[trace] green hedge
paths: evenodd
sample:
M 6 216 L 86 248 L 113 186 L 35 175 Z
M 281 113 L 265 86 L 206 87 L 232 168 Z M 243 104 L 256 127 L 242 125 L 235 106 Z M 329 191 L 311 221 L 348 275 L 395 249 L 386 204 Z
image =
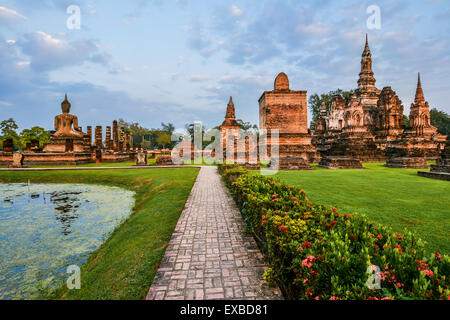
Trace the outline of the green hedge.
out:
M 353 300 L 366 299 L 370 300 L 387 299 L 450 299 L 449 279 L 450 269 L 450 258 L 436 253 L 429 257 L 425 257 L 422 241 L 408 232 L 404 234 L 394 233 L 389 229 L 371 222 L 365 217 L 358 214 L 342 214 L 335 208 L 312 203 L 301 189 L 284 185 L 275 179 L 249 174 L 235 166 L 219 168 L 244 218 L 264 252 L 269 265 L 265 275 L 266 280 L 279 285 L 287 299 L 349 299 Z M 379 286 L 373 286 L 377 284 L 373 279 L 379 279 Z

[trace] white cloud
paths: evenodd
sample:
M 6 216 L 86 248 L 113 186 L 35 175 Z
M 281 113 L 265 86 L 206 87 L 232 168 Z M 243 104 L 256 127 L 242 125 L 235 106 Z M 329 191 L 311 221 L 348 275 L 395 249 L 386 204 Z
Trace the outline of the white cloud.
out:
M 209 75 L 203 74 L 195 74 L 189 77 L 189 79 L 190 81 L 195 82 L 199 82 L 211 80 L 211 77 Z
M 330 28 L 324 25 L 319 23 L 314 23 L 316 24 L 305 25 L 301 25 L 297 27 L 297 31 L 302 34 L 310 36 L 315 36 L 324 35 L 330 32 Z
M 233 17 L 237 17 L 242 16 L 243 12 L 241 9 L 234 5 L 233 4 L 230 8 L 230 12 Z
M 20 61 L 15 64 L 19 67 L 25 67 L 30 65 L 30 61 Z
M 67 66 L 76 65 L 80 65 L 87 61 L 98 64 L 107 65 L 111 59 L 109 55 L 103 52 L 97 42 L 91 40 L 70 42 L 61 37 L 56 37 L 41 31 L 24 34 L 24 39 L 17 41 L 18 46 L 22 49 L 22 52 L 30 57 L 31 67 L 36 70 L 41 71 L 45 71 L 52 70 Z
M 9 107 L 13 106 L 13 104 L 5 101 L 0 101 L 0 106 L 4 106 Z
M 0 6 L 0 23 L 6 23 L 6 24 L 18 22 L 27 19 L 26 17 L 20 14 L 14 10 L 6 8 L 7 7 Z

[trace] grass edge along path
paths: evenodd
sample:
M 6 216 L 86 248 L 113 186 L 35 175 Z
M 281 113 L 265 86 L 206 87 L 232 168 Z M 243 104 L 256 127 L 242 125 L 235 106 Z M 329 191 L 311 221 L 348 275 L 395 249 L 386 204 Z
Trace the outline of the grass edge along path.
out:
M 175 227 L 197 177 L 199 169 L 195 168 L 175 169 L 127 170 L 65 172 L 0 172 L 0 183 L 23 183 L 29 180 L 33 183 L 75 183 L 96 184 L 120 187 L 135 192 L 135 205 L 129 218 L 116 228 L 107 240 L 98 249 L 91 253 L 88 260 L 81 268 L 81 290 L 68 290 L 64 283 L 54 292 L 42 292 L 42 299 L 97 300 L 136 300 L 145 298 L 171 237 Z

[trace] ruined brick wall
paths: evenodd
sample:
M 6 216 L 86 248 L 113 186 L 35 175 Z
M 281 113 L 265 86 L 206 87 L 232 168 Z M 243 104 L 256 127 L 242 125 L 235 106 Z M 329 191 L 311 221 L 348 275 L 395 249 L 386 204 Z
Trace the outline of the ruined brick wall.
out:
M 266 91 L 260 99 L 260 128 L 269 130 L 272 129 L 279 129 L 281 133 L 308 133 L 307 104 L 307 91 L 288 91 L 284 92 L 270 91 Z

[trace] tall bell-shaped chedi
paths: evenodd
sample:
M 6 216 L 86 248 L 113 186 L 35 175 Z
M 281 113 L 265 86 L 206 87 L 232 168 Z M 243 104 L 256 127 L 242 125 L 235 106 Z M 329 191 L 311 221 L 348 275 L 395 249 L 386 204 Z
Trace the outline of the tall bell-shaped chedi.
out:
M 366 34 L 366 41 L 364 50 L 362 54 L 361 65 L 361 71 L 359 75 L 358 85 L 358 89 L 356 91 L 357 95 L 359 95 L 364 99 L 361 104 L 368 104 L 373 103 L 375 106 L 380 92 L 375 85 L 376 81 L 372 67 L 372 55 L 369 46 L 368 40 L 368 36 Z

